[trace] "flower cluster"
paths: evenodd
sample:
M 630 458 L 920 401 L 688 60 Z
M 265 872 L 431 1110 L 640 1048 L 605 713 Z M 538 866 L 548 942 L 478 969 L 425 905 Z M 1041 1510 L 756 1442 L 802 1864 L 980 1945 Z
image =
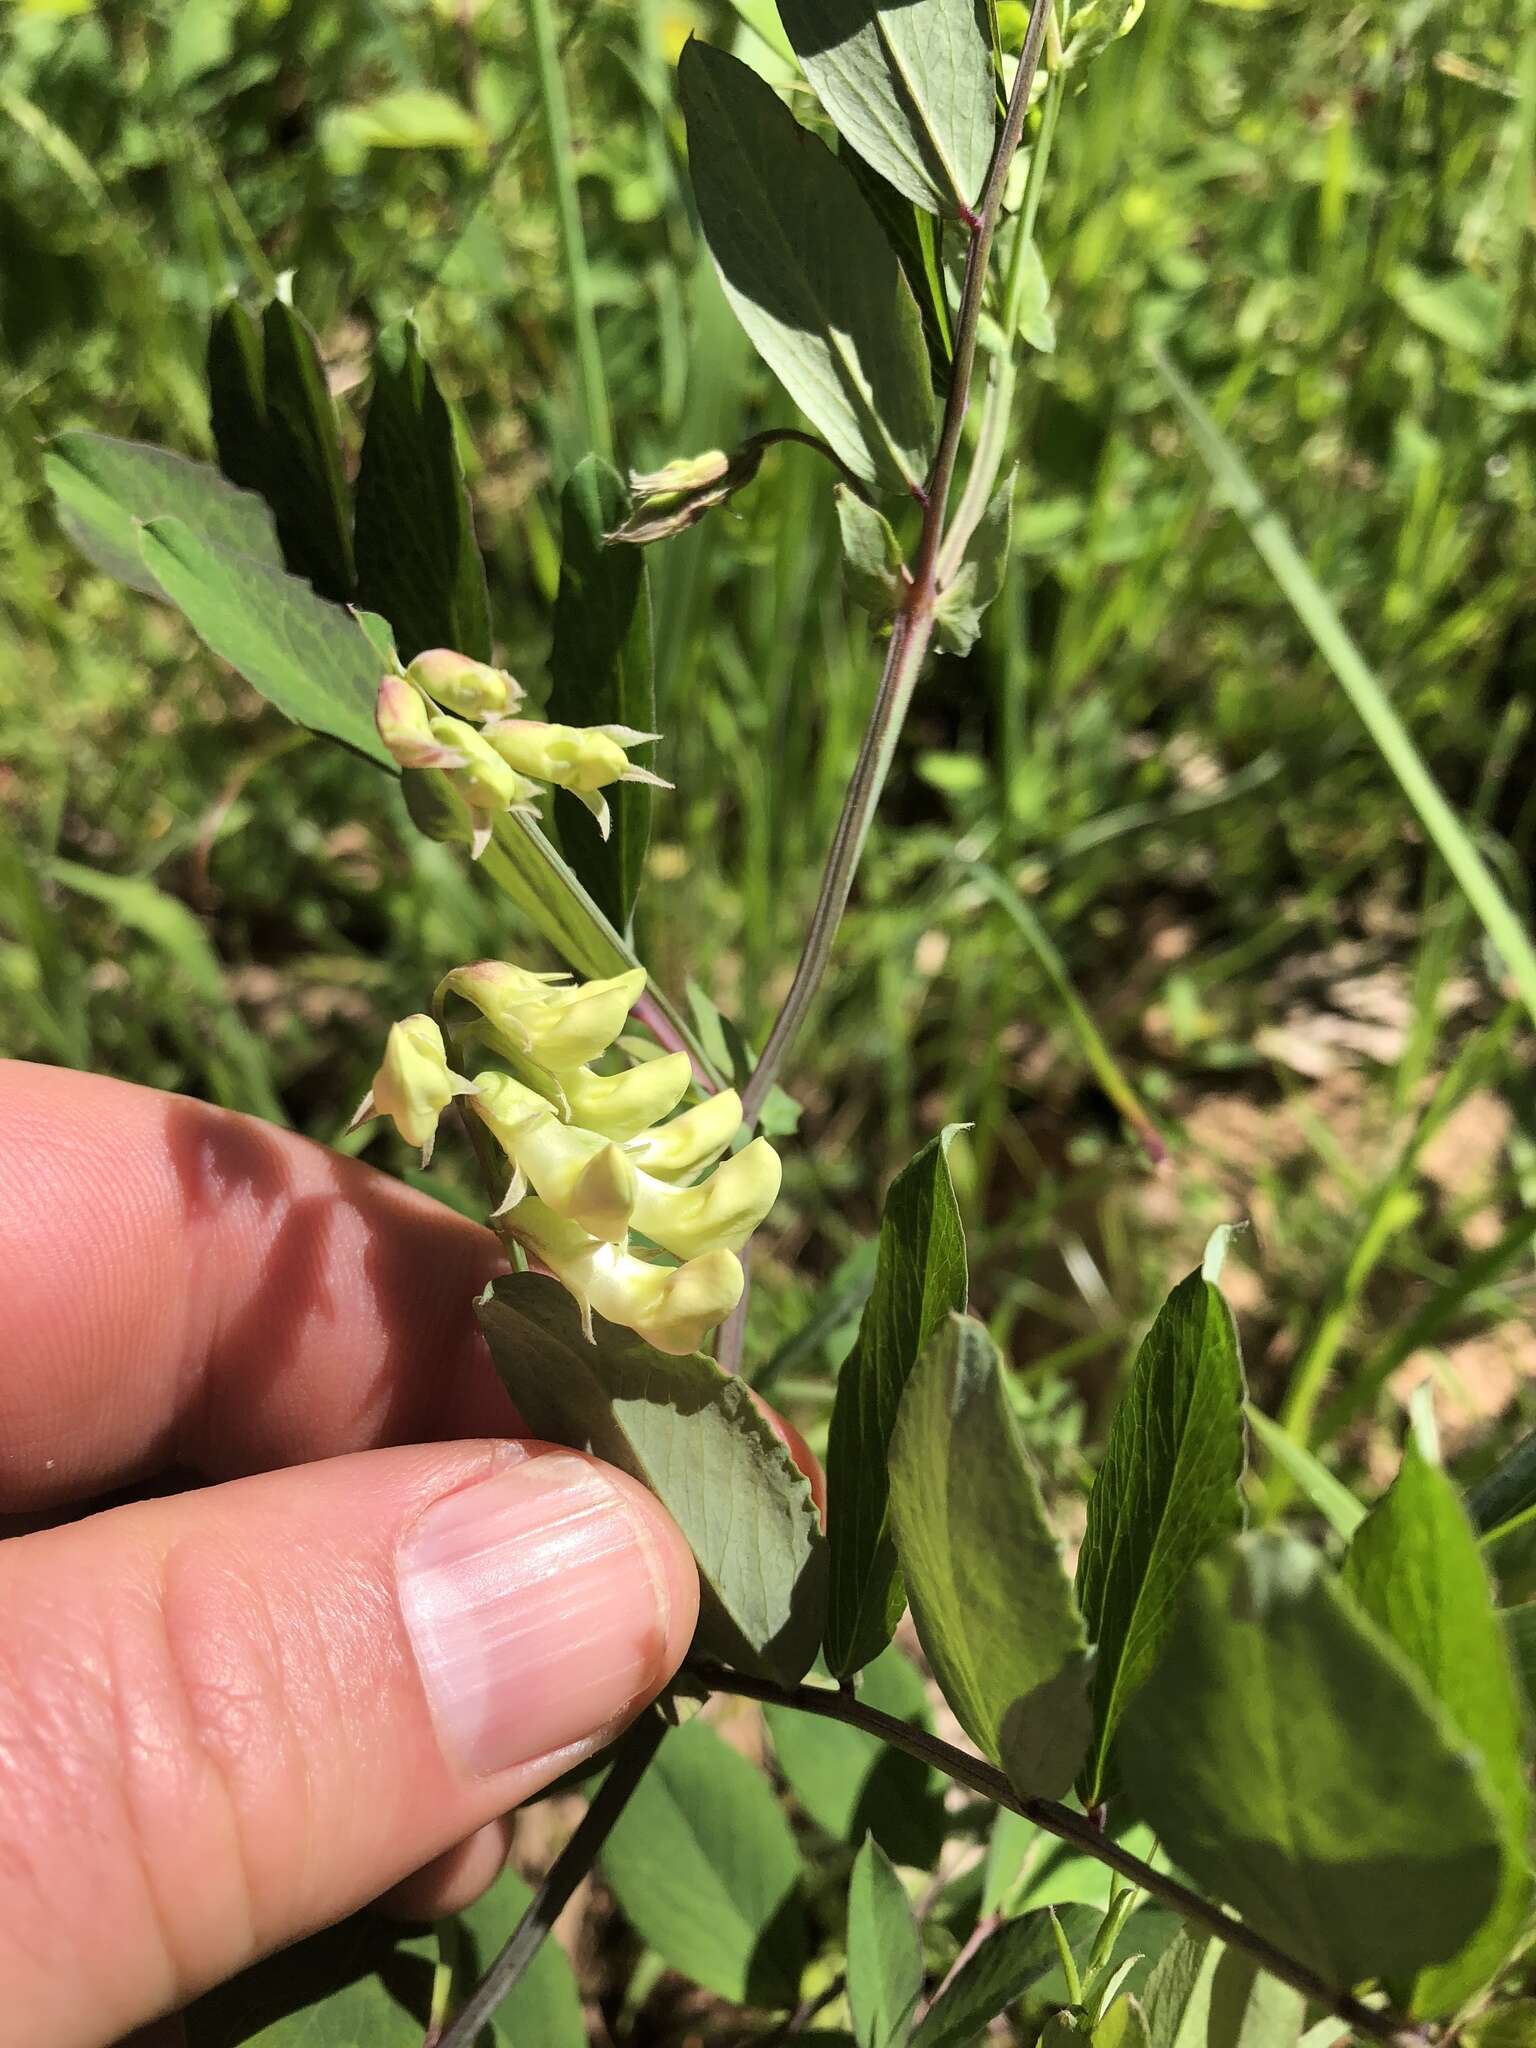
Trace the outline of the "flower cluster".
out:
M 737 1254 L 778 1197 L 781 1168 L 772 1146 L 761 1137 L 725 1158 L 741 1124 L 741 1103 L 734 1090 L 721 1091 L 674 1116 L 693 1079 L 686 1052 L 654 1056 L 605 1074 L 592 1065 L 612 1049 L 646 983 L 643 969 L 588 983 L 486 960 L 451 971 L 438 992 L 467 1000 L 480 1015 L 472 1033 L 511 1070 L 487 1069 L 469 1078 L 451 1070 L 440 1028 L 425 1015 L 392 1026 L 382 1065 L 357 1117 L 388 1115 L 408 1142 L 429 1149 L 439 1116 L 455 1095 L 464 1095 L 503 1151 L 511 1178 L 498 1214 L 511 1234 L 564 1284 L 578 1301 L 589 1334 L 594 1310 L 673 1355 L 690 1352 L 735 1308 L 745 1282 Z
M 525 694 L 511 674 L 444 648 L 419 653 L 403 674 L 386 675 L 380 682 L 375 714 L 378 731 L 388 751 L 403 768 L 442 770 L 468 810 L 473 855 L 483 852 L 497 816 L 512 811 L 534 816 L 542 783 L 565 788 L 590 811 L 605 839 L 610 827 L 609 806 L 601 791 L 618 782 L 642 782 L 665 788 L 672 786 L 650 771 L 631 763 L 626 750 L 660 737 L 618 723 L 581 728 L 518 716 Z

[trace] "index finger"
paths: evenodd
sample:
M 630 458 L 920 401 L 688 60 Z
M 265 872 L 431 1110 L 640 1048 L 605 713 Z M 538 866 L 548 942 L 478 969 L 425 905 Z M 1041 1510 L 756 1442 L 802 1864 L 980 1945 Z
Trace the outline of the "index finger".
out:
M 492 1235 L 384 1174 L 246 1116 L 92 1075 L 0 1060 L 0 1121 L 7 1165 L 0 1179 L 0 1362 L 0 1512 L 47 1506 L 179 1464 L 219 1478 L 385 1444 L 514 1433 L 517 1421 L 476 1328 L 472 1302 L 504 1261 Z

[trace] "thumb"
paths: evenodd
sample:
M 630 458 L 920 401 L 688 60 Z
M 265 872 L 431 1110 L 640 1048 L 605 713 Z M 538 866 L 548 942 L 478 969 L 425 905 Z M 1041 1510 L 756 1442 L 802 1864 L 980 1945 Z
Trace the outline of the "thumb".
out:
M 680 1534 L 642 1487 L 588 1458 L 546 1446 L 502 1443 L 375 1451 L 116 1510 L 0 1546 L 0 1835 L 0 1972 L 18 2038 L 51 2048 L 110 2041 L 271 1950 L 352 1911 L 594 1751 L 671 1676 L 690 1640 L 698 1601 L 694 1565 Z

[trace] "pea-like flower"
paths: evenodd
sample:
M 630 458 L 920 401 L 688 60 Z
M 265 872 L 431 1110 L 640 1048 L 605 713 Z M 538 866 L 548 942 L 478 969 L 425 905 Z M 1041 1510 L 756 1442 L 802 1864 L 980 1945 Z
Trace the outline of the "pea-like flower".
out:
M 495 720 L 484 729 L 487 742 L 518 774 L 566 789 L 591 812 L 604 839 L 612 827 L 609 806 L 601 791 L 617 783 L 643 783 L 668 790 L 672 785 L 651 771 L 631 763 L 625 749 L 657 740 L 660 736 L 615 723 L 583 728 L 529 719 L 509 718 Z
M 441 986 L 469 1000 L 481 1013 L 495 1034 L 524 1056 L 558 1076 L 595 1060 L 613 1044 L 646 984 L 645 970 L 637 968 L 611 978 L 571 984 L 568 977 L 533 974 L 505 962 L 482 961 L 452 971 Z
M 390 1118 L 406 1142 L 421 1149 L 423 1167 L 429 1162 L 441 1113 L 456 1096 L 475 1094 L 475 1083 L 450 1069 L 441 1030 L 431 1016 L 416 1013 L 390 1026 L 383 1059 L 349 1129 L 380 1115 Z
M 728 1089 L 672 1116 L 692 1082 L 692 1065 L 686 1052 L 661 1055 L 609 1073 L 594 1072 L 591 1063 L 612 1051 L 647 981 L 643 969 L 585 983 L 492 960 L 454 968 L 438 989 L 438 1003 L 455 994 L 480 1013 L 468 1036 L 484 1043 L 514 1071 L 486 1068 L 469 1081 L 450 1072 L 438 1024 L 419 1016 L 392 1028 L 385 1062 L 361 1114 L 390 1113 L 412 1142 L 428 1143 L 441 1109 L 455 1093 L 464 1093 L 507 1161 L 508 1185 L 495 1217 L 576 1297 L 589 1337 L 594 1312 L 634 1331 L 659 1350 L 689 1353 L 735 1307 L 745 1284 L 738 1253 L 778 1198 L 781 1164 L 767 1139 L 757 1138 L 722 1162 L 741 1126 L 741 1099 Z

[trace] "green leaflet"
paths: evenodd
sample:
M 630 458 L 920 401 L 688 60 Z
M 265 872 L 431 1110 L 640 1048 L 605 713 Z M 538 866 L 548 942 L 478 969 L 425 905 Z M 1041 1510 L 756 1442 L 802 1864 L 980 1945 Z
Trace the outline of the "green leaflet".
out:
M 863 1731 L 790 1708 L 767 1706 L 764 1710 L 778 1764 L 793 1794 L 812 1820 L 829 1835 L 855 1845 L 869 1835 L 898 1864 L 927 1869 L 935 1863 L 947 1832 L 943 1801 L 945 1779 L 917 1759 Z M 861 1702 L 931 1732 L 932 1716 L 922 1678 L 910 1660 L 893 1645 L 862 1671 L 858 1688 Z
M 1000 1380 L 997 1353 L 982 1325 L 951 1314 L 927 1348 L 907 1384 L 890 1444 L 890 1510 L 897 1552 L 917 1631 L 932 1670 L 963 1728 L 983 1752 L 1000 1763 L 1021 1796 L 1056 1796 L 1068 1789 L 1083 1759 L 1090 1733 L 1087 1648 L 1083 1626 Z
M 1059 1953 L 1049 1911 L 1043 1909 L 1004 1921 L 982 1941 L 952 1982 L 930 2008 L 912 2037 L 912 2048 L 967 2048 L 982 2037 L 991 2020 L 1057 1966 Z M 1058 1917 L 1072 1949 L 1084 1944 L 1101 1917 L 1089 1908 L 1069 1908 Z
M 276 298 L 266 306 L 259 324 L 237 300 L 227 303 L 210 326 L 207 362 L 213 429 L 223 471 L 233 482 L 260 493 L 272 507 L 287 569 L 310 582 L 319 596 L 346 603 L 355 595 L 350 513 L 336 415 L 313 333 L 291 306 Z
M 1303 1995 L 1261 1970 L 1238 1949 L 1225 1946 L 1209 1935 L 1185 1924 L 1157 1960 L 1140 1996 L 1149 2048 L 1290 2048 L 1300 2033 L 1307 2008 Z
M 1365 1612 L 1424 1678 L 1459 1737 L 1480 1755 L 1488 1788 L 1504 1823 L 1504 1870 L 1498 1898 L 1486 1922 L 1455 1958 L 1419 1973 L 1408 1995 L 1413 2012 L 1435 2018 L 1454 2011 L 1490 1980 L 1518 1942 L 1532 1895 L 1525 1847 L 1531 1814 L 1525 1764 L 1525 1715 L 1509 1650 L 1472 1525 L 1451 1482 L 1410 1437 L 1396 1481 L 1357 1531 L 1344 1562 L 1343 1581 Z
M 1196 1566 L 1155 1669 L 1131 1702 L 1121 1724 L 1118 1757 L 1127 1792 L 1175 1862 L 1199 1888 L 1236 1908 L 1250 1924 L 1341 1987 L 1374 1977 L 1395 1980 L 1455 1955 L 1489 1912 L 1501 1881 L 1502 1829 L 1479 1767 L 1415 1674 L 1335 1583 L 1317 1552 L 1293 1537 L 1269 1532 L 1237 1537 Z
M 404 663 L 426 648 L 450 647 L 482 662 L 492 658 L 492 636 L 485 572 L 474 532 L 470 504 L 458 454 L 451 415 L 422 352 L 414 323 L 404 320 L 382 330 L 373 356 L 373 384 L 357 481 L 355 542 L 359 601 L 390 621 Z
M 550 661 L 551 689 L 546 714 L 551 720 L 581 726 L 616 723 L 651 732 L 656 722 L 649 570 L 643 549 L 605 545 L 604 535 L 620 524 L 628 511 L 628 494 L 618 473 L 600 457 L 590 454 L 576 469 L 562 493 L 562 553 Z M 554 804 L 562 844 L 570 865 L 615 927 L 629 931 L 650 837 L 652 792 L 643 784 L 617 784 L 604 792 L 611 809 L 611 835 L 604 841 L 591 815 L 570 795 L 557 791 Z M 630 753 L 637 766 L 651 767 L 651 748 L 641 746 Z
M 1011 541 L 1012 507 L 1016 470 L 1011 469 L 998 485 L 972 535 L 953 579 L 939 595 L 935 615 L 935 630 L 940 647 L 959 656 L 968 652 L 978 636 L 983 615 L 1003 589 Z
M 570 1961 L 557 1939 L 545 1938 L 521 1980 L 495 2014 L 487 2031 L 497 2048 L 586 2048 L 587 2032 L 581 1996 Z M 458 1997 L 465 2000 L 518 1924 L 533 1895 L 530 1887 L 510 1869 L 478 1900 L 459 1915 L 454 1927 L 460 1942 L 456 1973 Z
M 698 1646 L 710 1656 L 791 1685 L 814 1660 L 823 1620 L 825 1551 L 808 1484 L 754 1404 L 746 1386 L 701 1355 L 673 1359 L 656 1352 L 630 1333 L 595 1318 L 596 1343 L 587 1343 L 572 1297 L 553 1279 L 524 1273 L 501 1279 L 479 1313 L 498 1370 L 533 1435 L 592 1451 L 647 1485 L 669 1510 L 693 1549 L 702 1580 Z
M 1175 1288 L 1144 1339 L 1116 1413 L 1090 1500 L 1077 1574 L 1078 1599 L 1097 1654 L 1093 1684 L 1094 1736 L 1080 1788 L 1088 1805 L 1107 1795 L 1115 1733 L 1128 1699 L 1150 1672 L 1171 1624 L 1177 1598 L 1189 1569 L 1213 1543 L 1242 1525 L 1243 1383 L 1236 1328 L 1220 1291 L 1196 1271 Z
M 1249 1402 L 1245 1409 L 1247 1420 L 1262 1448 L 1291 1479 L 1338 1536 L 1348 1542 L 1365 1517 L 1366 1509 L 1309 1450 L 1292 1439 L 1279 1424 Z
M 888 1524 L 887 1454 L 902 1394 L 920 1354 L 948 1313 L 965 1307 L 968 1282 L 964 1238 L 947 1161 L 957 1126 L 948 1127 L 919 1152 L 890 1186 L 883 1211 L 874 1287 L 860 1323 L 859 1337 L 839 1376 L 828 1443 L 830 1575 L 826 1656 L 834 1676 L 848 1677 L 888 1644 L 901 1614 L 902 1596 Z
M 778 0 L 781 19 L 804 69 L 834 125 L 856 151 L 907 198 L 934 212 L 962 215 L 976 211 L 995 147 L 997 116 L 989 21 L 983 0 Z
M 329 735 L 393 772 L 394 765 L 379 739 L 372 716 L 380 670 L 371 642 L 348 611 L 317 596 L 307 583 L 266 562 L 213 549 L 179 517 L 157 517 L 140 528 L 139 545 L 145 568 L 165 595 L 184 613 L 201 639 L 285 715 L 312 730 Z
M 601 1852 L 602 1873 L 637 1932 L 670 1966 L 723 1998 L 762 2008 L 793 2004 L 807 1953 L 806 1923 L 800 1894 L 801 1862 L 787 1823 L 764 1777 L 698 1718 L 668 1733 Z
M 847 1931 L 847 1994 L 858 2048 L 904 2048 L 922 1989 L 924 1972 L 921 1941 L 913 1913 L 895 1870 L 877 1842 L 868 1837 L 856 1856 L 849 1884 Z
M 885 516 L 841 482 L 833 488 L 842 547 L 844 584 L 850 598 L 869 614 L 877 627 L 889 623 L 901 606 L 903 554 L 897 537 Z
M 179 517 L 212 548 L 248 556 L 279 569 L 283 562 L 271 511 L 261 497 L 236 487 L 214 468 L 160 448 L 85 431 L 69 431 L 49 441 L 43 467 L 63 528 L 71 540 L 96 567 L 131 587 L 156 597 L 164 594 L 139 555 L 138 525 L 165 514 Z
M 917 306 L 899 264 L 850 174 L 781 104 L 770 87 L 743 63 L 695 39 L 685 47 L 679 67 L 680 91 L 688 128 L 691 169 L 703 231 L 726 295 L 752 342 L 791 396 L 860 479 L 902 492 L 921 484 L 929 466 L 934 438 L 933 398 Z

